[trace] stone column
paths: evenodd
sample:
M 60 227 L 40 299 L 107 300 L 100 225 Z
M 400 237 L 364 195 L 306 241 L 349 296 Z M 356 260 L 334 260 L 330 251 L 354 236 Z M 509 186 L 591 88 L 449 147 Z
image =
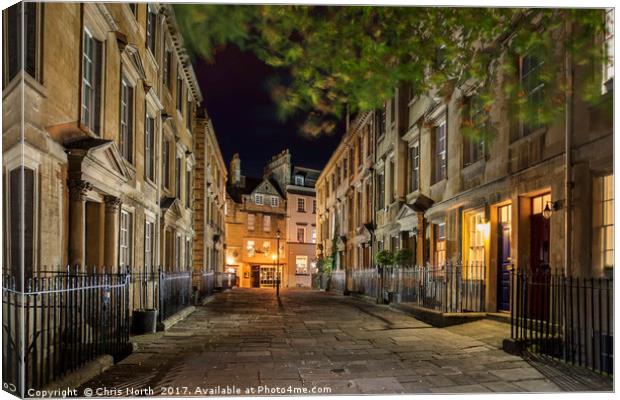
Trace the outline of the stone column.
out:
M 119 230 L 119 213 L 121 201 L 118 197 L 110 196 L 104 196 L 105 206 L 105 223 L 104 244 L 104 265 L 107 272 L 116 273 L 118 266 L 118 248 L 119 244 L 118 240 Z
M 93 188 L 89 182 L 79 179 L 71 179 L 68 183 L 70 197 L 69 216 L 70 220 L 69 229 L 69 261 L 70 265 L 83 267 L 85 262 L 85 205 L 86 193 Z

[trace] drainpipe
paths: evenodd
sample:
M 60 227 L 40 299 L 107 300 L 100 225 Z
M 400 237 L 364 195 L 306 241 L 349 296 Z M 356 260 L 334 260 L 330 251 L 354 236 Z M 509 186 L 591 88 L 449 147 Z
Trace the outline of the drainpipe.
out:
M 564 257 L 565 261 L 564 272 L 567 276 L 571 268 L 571 258 L 572 239 L 571 235 L 572 217 L 571 211 L 572 207 L 572 158 L 571 154 L 572 144 L 572 124 L 573 74 L 571 62 L 571 58 L 569 52 L 565 48 L 565 74 L 566 84 L 565 105 L 565 158 L 566 162 L 565 169 L 565 227 L 565 242 Z M 565 30 L 567 37 L 566 41 L 570 40 L 571 31 L 567 21 Z

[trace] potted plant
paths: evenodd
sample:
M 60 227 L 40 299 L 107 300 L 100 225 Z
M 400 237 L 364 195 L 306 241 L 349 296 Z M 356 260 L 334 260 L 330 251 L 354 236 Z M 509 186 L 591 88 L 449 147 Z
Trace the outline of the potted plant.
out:
M 412 261 L 413 254 L 412 253 L 409 249 L 399 249 L 394 255 L 393 260 L 395 265 L 401 266 L 410 264 Z

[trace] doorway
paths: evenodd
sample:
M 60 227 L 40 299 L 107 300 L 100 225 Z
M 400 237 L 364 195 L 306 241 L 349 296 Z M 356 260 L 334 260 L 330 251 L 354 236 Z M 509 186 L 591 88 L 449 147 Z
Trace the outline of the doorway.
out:
M 259 288 L 260 286 L 260 266 L 256 265 L 252 265 L 254 266 L 251 266 L 251 279 L 250 286 L 253 288 Z
M 498 208 L 498 266 L 497 305 L 498 311 L 510 311 L 510 296 L 511 266 L 512 262 L 511 255 L 511 204 L 499 207 Z
M 544 207 L 551 201 L 551 194 L 544 195 L 532 198 L 530 221 L 530 264 L 528 273 L 530 276 L 531 288 L 529 292 L 530 315 L 535 319 L 541 319 L 546 320 L 549 314 L 548 310 L 550 293 L 550 267 L 549 263 L 550 243 L 550 221 L 543 214 Z

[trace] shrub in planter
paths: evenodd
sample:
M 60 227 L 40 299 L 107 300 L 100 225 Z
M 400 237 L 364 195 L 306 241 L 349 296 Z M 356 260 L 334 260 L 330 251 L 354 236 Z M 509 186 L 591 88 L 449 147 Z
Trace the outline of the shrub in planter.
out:
M 376 254 L 375 259 L 376 263 L 383 266 L 385 265 L 389 265 L 393 264 L 394 260 L 394 257 L 392 253 L 388 250 L 383 250 L 381 251 L 380 251 Z
M 394 263 L 397 265 L 407 265 L 411 263 L 413 255 L 411 251 L 407 249 L 399 249 L 394 255 Z

